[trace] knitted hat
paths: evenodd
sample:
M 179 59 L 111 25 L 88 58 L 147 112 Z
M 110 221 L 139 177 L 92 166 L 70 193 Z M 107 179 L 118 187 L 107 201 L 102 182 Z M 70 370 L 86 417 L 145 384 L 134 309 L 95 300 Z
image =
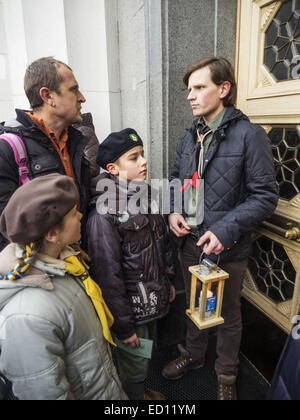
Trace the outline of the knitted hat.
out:
M 97 163 L 99 166 L 106 170 L 107 164 L 115 162 L 124 154 L 131 149 L 138 146 L 143 146 L 142 140 L 134 129 L 127 128 L 119 132 L 115 132 L 110 134 L 100 145 L 98 150 Z
M 17 189 L 10 199 L 1 216 L 0 221 L 0 233 L 11 242 L 17 243 L 21 245 L 25 245 L 43 238 L 46 233 L 62 221 L 64 217 L 79 201 L 79 192 L 73 178 L 55 173 L 36 178 Z

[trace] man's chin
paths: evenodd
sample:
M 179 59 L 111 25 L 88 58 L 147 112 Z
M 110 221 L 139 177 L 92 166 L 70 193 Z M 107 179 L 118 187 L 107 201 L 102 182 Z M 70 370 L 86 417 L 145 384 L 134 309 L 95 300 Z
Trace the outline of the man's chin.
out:
M 203 115 L 200 110 L 196 109 L 193 109 L 193 115 L 195 118 L 199 117 L 199 118 Z
M 72 124 L 77 124 L 75 123 L 79 124 L 82 124 L 83 120 L 83 118 L 81 114 L 82 113 L 78 114 L 76 118 L 74 118 L 74 122 L 73 120 Z

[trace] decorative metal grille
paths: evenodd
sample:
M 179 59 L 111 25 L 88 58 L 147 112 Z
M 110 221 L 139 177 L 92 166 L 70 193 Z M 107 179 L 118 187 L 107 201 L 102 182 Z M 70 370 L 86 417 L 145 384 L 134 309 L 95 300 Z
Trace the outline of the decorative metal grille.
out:
M 283 3 L 266 31 L 264 57 L 264 64 L 277 81 L 284 81 L 292 79 L 292 70 L 297 64 L 295 61 L 293 64 L 293 59 L 300 54 L 300 0 L 288 0 Z
M 253 243 L 254 253 L 249 259 L 249 269 L 256 284 L 259 290 L 271 300 L 276 303 L 280 303 L 292 299 L 293 295 L 296 277 L 296 272 L 282 245 L 266 237 L 262 237 Z
M 300 191 L 300 133 L 298 127 L 292 127 L 288 128 L 274 128 L 270 131 L 269 136 L 271 140 L 274 159 L 276 170 L 276 177 L 278 185 L 279 185 L 280 197 L 285 200 L 292 200 Z

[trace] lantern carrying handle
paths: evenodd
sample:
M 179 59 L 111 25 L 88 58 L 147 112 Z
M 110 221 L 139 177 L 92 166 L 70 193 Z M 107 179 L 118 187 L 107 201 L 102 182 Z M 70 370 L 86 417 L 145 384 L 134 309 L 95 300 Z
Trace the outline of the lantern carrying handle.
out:
M 200 266 L 204 258 L 205 254 L 205 252 L 203 251 L 200 256 L 199 260 L 199 264 Z M 220 255 L 218 255 L 217 265 L 219 268 L 220 259 Z

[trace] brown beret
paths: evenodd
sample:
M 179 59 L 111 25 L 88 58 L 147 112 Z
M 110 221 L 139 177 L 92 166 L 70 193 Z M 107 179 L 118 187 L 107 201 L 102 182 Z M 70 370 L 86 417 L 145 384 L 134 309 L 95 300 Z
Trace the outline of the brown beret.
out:
M 25 245 L 43 238 L 46 233 L 52 228 L 61 222 L 64 217 L 79 201 L 79 192 L 73 178 L 55 173 L 36 178 L 17 189 L 10 199 L 1 216 L 0 221 L 0 233 L 11 242 L 17 243 L 21 245 Z

